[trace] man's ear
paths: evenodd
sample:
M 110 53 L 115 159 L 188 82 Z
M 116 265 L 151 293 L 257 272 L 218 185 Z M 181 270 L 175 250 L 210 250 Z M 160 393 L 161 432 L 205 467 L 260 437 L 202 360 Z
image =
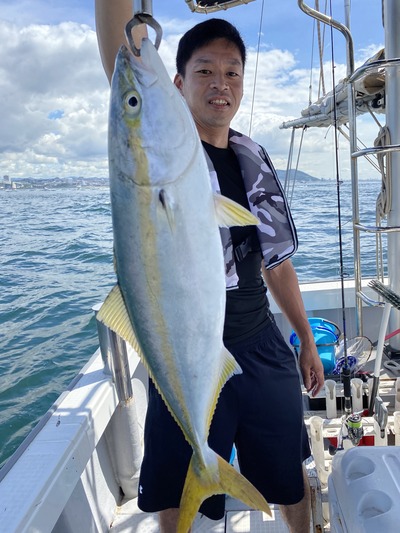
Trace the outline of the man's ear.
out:
M 177 73 L 174 78 L 174 83 L 182 95 L 183 95 L 183 78 L 181 74 Z

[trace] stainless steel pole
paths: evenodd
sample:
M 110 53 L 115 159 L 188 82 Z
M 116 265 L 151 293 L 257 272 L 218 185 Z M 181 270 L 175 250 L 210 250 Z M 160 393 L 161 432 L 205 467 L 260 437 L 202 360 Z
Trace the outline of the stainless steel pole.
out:
M 400 144 L 400 68 L 386 68 L 386 122 L 391 138 L 390 144 Z M 396 0 L 384 0 L 385 57 L 387 59 L 400 57 L 400 33 L 399 29 L 400 13 L 400 2 Z M 400 226 L 400 152 L 396 151 L 386 155 L 391 158 L 390 173 L 387 177 L 391 182 L 392 192 L 392 204 L 388 219 L 388 226 Z M 389 286 L 396 294 L 400 294 L 400 232 L 390 232 L 388 236 L 388 266 Z M 400 312 L 393 307 L 389 321 L 389 331 L 400 329 Z M 396 351 L 400 350 L 400 336 L 395 336 L 390 342 L 391 348 Z

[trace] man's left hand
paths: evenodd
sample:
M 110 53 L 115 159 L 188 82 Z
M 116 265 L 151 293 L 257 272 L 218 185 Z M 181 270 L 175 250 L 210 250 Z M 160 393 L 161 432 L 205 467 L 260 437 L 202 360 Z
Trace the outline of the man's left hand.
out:
M 324 369 L 315 344 L 306 347 L 304 346 L 300 346 L 299 364 L 302 375 L 305 388 L 314 398 L 320 391 L 324 384 Z

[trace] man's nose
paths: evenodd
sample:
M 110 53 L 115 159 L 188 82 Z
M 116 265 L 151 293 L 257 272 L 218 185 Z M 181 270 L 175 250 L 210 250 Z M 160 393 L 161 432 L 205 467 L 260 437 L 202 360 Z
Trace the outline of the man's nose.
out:
M 223 90 L 227 89 L 229 85 L 228 84 L 226 78 L 223 74 L 220 74 L 216 73 L 211 82 L 211 87 L 219 90 Z

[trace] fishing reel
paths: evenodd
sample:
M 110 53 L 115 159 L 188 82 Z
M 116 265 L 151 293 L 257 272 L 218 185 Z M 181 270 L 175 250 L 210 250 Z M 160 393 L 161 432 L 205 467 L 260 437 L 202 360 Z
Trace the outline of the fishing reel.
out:
M 344 422 L 347 428 L 348 437 L 354 446 L 358 446 L 363 436 L 362 418 L 359 413 L 353 413 L 347 417 Z
M 342 424 L 338 439 L 337 447 L 335 448 L 331 446 L 329 450 L 331 455 L 333 455 L 339 450 L 344 450 L 344 441 L 349 439 L 353 446 L 358 446 L 364 434 L 362 423 L 361 411 L 358 413 L 352 413 L 349 415 L 343 417 Z

